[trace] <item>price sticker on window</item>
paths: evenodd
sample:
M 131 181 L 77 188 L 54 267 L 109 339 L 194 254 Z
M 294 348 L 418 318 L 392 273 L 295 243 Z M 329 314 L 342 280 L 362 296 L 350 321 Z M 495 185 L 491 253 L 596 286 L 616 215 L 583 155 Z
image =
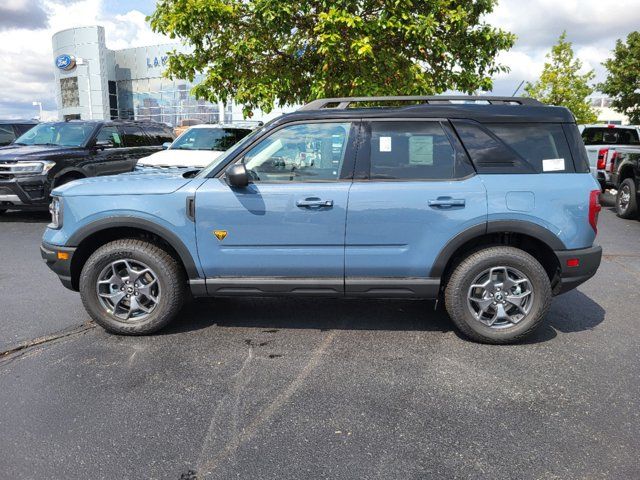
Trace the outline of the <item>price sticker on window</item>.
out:
M 379 151 L 382 152 L 391 152 L 392 148 L 392 144 L 391 137 L 387 136 L 381 136 L 379 139 Z

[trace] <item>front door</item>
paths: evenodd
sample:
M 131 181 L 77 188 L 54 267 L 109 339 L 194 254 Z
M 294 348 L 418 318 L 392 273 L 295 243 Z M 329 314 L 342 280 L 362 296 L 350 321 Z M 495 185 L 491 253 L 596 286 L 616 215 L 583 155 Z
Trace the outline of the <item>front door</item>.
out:
M 345 262 L 346 292 L 355 295 L 432 297 L 438 294 L 439 278 L 432 278 L 431 269 L 438 255 L 451 239 L 467 228 L 485 225 L 487 218 L 487 203 L 485 187 L 474 171 L 453 132 L 446 122 L 423 120 L 405 121 L 372 121 L 364 124 L 365 135 L 358 153 L 355 178 L 363 177 L 354 183 L 349 196 Z
M 351 122 L 332 122 L 300 123 L 283 127 L 250 147 L 240 160 L 245 163 L 252 180 L 247 188 L 231 188 L 224 178 L 209 178 L 196 192 L 196 220 L 198 251 L 210 294 L 257 293 L 297 293 L 334 294 L 344 292 L 344 243 L 347 203 L 353 165 L 355 128 Z

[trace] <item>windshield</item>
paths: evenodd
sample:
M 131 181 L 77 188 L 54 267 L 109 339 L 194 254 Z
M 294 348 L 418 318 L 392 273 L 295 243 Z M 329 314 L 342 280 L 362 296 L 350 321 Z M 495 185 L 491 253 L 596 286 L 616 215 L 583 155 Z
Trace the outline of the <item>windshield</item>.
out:
M 231 128 L 191 128 L 174 141 L 170 148 L 173 150 L 206 150 L 225 151 L 251 132 L 251 129 Z
M 58 122 L 56 123 L 41 123 L 25 133 L 16 139 L 15 144 L 24 145 L 48 145 L 74 147 L 84 146 L 89 139 L 95 127 L 92 123 L 76 123 Z
M 225 162 L 225 160 L 234 154 L 239 150 L 252 141 L 257 135 L 265 130 L 265 126 L 263 128 L 254 130 L 249 134 L 218 157 L 213 161 L 198 174 L 197 178 L 202 178 L 207 177 L 210 172 L 214 170 L 217 166 Z
M 585 145 L 599 145 L 603 144 L 620 145 L 636 145 L 640 144 L 637 130 L 630 128 L 623 128 L 591 127 L 583 129 L 582 136 Z

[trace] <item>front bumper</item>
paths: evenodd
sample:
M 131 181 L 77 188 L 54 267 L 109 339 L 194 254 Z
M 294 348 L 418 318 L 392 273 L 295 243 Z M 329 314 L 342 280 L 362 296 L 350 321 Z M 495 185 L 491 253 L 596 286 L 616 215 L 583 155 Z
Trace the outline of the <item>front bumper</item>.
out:
M 571 290 L 590 279 L 596 272 L 600 264 L 602 255 L 602 248 L 598 245 L 585 249 L 554 251 L 560 263 L 560 271 L 559 280 L 554 289 L 554 294 L 557 295 Z M 569 267 L 567 261 L 577 259 L 578 266 Z
M 72 258 L 76 248 L 74 247 L 65 247 L 53 245 L 43 242 L 40 248 L 42 258 L 43 258 L 50 269 L 57 274 L 60 280 L 65 287 L 72 290 L 77 290 L 73 285 L 71 271 Z
M 49 181 L 46 175 L 24 175 L 17 176 L 9 174 L 2 174 L 0 177 L 0 208 L 17 209 L 46 209 L 49 202 Z

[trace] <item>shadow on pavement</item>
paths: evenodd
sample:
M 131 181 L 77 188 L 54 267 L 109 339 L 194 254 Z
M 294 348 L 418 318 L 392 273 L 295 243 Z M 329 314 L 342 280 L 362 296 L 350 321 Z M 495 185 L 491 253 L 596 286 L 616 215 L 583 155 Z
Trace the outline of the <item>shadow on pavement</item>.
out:
M 48 211 L 33 210 L 35 211 L 10 211 L 0 214 L 0 223 L 48 223 L 50 220 L 50 215 Z
M 186 306 L 178 320 L 164 330 L 161 334 L 173 334 L 197 330 L 213 326 L 276 329 L 398 330 L 447 332 L 455 330 L 442 304 L 434 312 L 434 302 L 415 300 L 361 300 L 250 298 L 220 298 L 216 299 L 199 299 Z M 542 327 L 523 343 L 530 344 L 544 342 L 555 338 L 559 332 L 569 334 L 593 329 L 604 320 L 605 312 L 600 305 L 578 290 L 573 290 L 554 300 Z
M 178 320 L 164 330 L 163 334 L 172 334 L 206 328 L 215 324 L 219 326 L 272 329 L 313 329 L 326 330 L 333 329 L 356 330 L 390 330 L 451 331 L 453 327 L 448 317 L 440 305 L 434 312 L 434 301 L 380 300 L 349 300 L 294 298 L 219 298 L 217 299 L 199 299 L 186 306 Z

